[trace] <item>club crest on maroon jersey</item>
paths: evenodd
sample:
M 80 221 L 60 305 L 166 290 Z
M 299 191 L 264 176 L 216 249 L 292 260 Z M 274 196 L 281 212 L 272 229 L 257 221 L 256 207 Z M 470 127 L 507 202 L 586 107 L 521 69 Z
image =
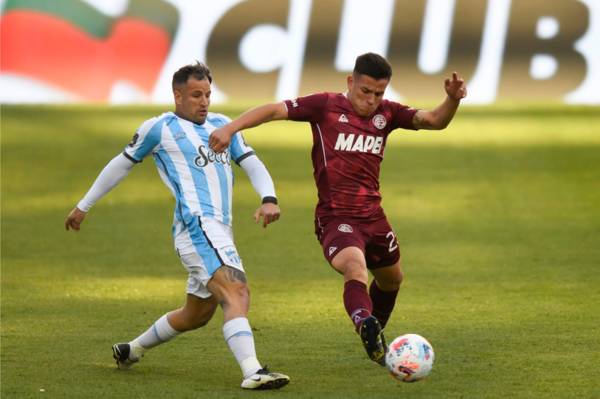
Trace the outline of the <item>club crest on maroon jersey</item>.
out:
M 387 122 L 387 121 L 384 115 L 380 114 L 376 114 L 372 119 L 372 122 L 375 127 L 380 130 L 384 128 L 386 126 Z
M 346 233 L 353 233 L 353 229 L 350 225 L 346 224 L 340 224 L 338 227 L 338 231 Z

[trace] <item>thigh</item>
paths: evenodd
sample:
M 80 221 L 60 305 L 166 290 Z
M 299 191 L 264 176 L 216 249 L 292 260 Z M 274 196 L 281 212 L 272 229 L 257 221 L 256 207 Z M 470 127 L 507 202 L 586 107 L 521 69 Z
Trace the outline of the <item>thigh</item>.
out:
M 365 247 L 365 242 L 362 234 L 360 230 L 360 225 L 350 220 L 342 218 L 321 219 L 317 218 L 315 221 L 315 232 L 322 247 L 323 253 L 328 262 L 333 266 L 332 260 L 344 249 L 350 247 L 355 247 L 364 253 Z
M 205 258 L 201 257 L 197 252 L 190 252 L 192 253 L 180 254 L 180 261 L 188 273 L 187 285 L 186 290 L 187 294 L 192 295 L 200 299 L 208 298 L 212 295 L 207 288 L 207 284 L 213 274 L 209 273 L 205 263 Z
M 233 241 L 233 235 L 230 226 L 224 224 L 218 221 L 210 219 L 202 221 L 198 219 L 189 226 L 187 232 L 193 245 L 188 247 L 190 252 L 186 253 L 180 254 L 180 258 L 184 267 L 188 270 L 188 284 L 187 293 L 203 298 L 208 298 L 211 294 L 207 287 L 208 283 L 218 269 L 225 265 L 244 273 L 243 265 Z
M 330 265 L 338 272 L 344 276 L 344 281 L 355 280 L 360 281 L 366 284 L 368 283 L 368 274 L 365 260 L 363 252 L 357 247 L 350 246 L 345 248 L 337 253 L 333 258 Z
M 214 294 L 217 294 L 218 299 L 222 299 L 222 295 L 217 293 L 228 292 L 234 292 L 238 290 L 242 290 L 247 289 L 247 282 L 245 273 L 235 268 L 228 266 L 223 266 L 218 269 L 207 284 L 207 288 Z
M 220 265 L 226 265 L 244 272 L 243 264 L 233 240 L 233 232 L 232 227 L 217 220 L 213 219 L 206 219 L 204 220 L 200 220 L 200 228 L 204 237 L 204 242 L 206 242 L 212 251 L 220 261 Z
M 394 265 L 400 261 L 400 253 L 399 244 L 396 235 L 385 216 L 381 218 L 371 222 L 364 229 L 367 243 L 365 252 L 365 256 L 367 263 L 367 267 L 371 270 Z

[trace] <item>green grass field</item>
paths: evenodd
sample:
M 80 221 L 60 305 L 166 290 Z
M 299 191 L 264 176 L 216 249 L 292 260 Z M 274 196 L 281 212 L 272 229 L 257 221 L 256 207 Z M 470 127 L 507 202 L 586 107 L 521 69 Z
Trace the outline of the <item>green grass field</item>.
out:
M 6 398 L 127 398 L 237 398 L 266 396 L 296 398 L 600 398 L 600 108 L 543 106 L 526 107 L 463 108 L 446 132 L 395 133 L 389 140 L 381 177 L 384 206 L 400 240 L 406 278 L 387 332 L 388 339 L 409 331 L 427 336 L 436 351 L 435 369 L 427 380 L 414 384 L 399 384 L 367 359 L 341 302 L 342 279 L 328 267 L 313 233 L 313 209 L 316 197 L 310 160 L 310 134 L 308 125 L 280 122 L 246 132 L 246 138 L 269 167 L 278 188 L 283 219 L 265 230 L 253 224 L 252 214 L 259 200 L 239 168 L 234 203 L 236 241 L 247 271 L 252 292 L 251 320 L 261 361 L 292 376 L 292 383 L 280 391 L 260 393 L 240 390 L 241 375 L 221 336 L 221 312 L 207 326 L 150 351 L 139 365 L 127 372 L 116 370 L 109 350 L 113 343 L 134 338 L 163 313 L 183 303 L 186 275 L 173 251 L 170 232 L 173 202 L 150 159 L 135 168 L 128 178 L 92 209 L 80 233 L 64 232 L 63 220 L 108 160 L 120 152 L 140 123 L 164 109 L 135 107 L 1 107 L 2 169 L 1 397 Z M 213 107 L 234 117 L 241 109 Z

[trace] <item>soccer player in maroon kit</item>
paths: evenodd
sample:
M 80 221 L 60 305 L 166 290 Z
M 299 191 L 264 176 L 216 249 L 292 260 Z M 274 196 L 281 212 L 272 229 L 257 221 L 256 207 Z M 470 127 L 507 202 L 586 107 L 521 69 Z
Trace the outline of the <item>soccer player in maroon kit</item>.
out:
M 247 111 L 229 124 L 212 132 L 209 143 L 214 150 L 221 151 L 227 147 L 234 132 L 260 125 L 265 122 L 284 119 L 310 122 L 313 136 L 312 159 L 319 200 L 315 211 L 315 230 L 326 258 L 332 267 L 344 277 L 343 299 L 345 308 L 362 340 L 370 359 L 384 365 L 386 348 L 383 331 L 394 307 L 397 294 L 403 278 L 398 241 L 380 205 L 379 174 L 388 135 L 393 129 L 443 129 L 449 124 L 466 92 L 464 81 L 455 73 L 445 81 L 446 99 L 433 110 L 419 110 L 382 98 L 392 75 L 391 66 L 383 57 L 373 53 L 367 53 L 357 57 L 352 75 L 347 77 L 348 92 L 344 93 L 320 93 L 272 104 L 263 105 Z M 368 270 L 374 277 L 367 291 Z

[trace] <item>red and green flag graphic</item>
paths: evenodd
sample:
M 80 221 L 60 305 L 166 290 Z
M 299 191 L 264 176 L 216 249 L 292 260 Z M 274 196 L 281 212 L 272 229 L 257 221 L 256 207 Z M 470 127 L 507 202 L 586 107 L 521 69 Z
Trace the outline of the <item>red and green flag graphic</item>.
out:
M 145 93 L 150 94 L 168 54 L 178 25 L 179 18 L 177 10 L 171 5 L 161 0 L 130 0 L 127 10 L 118 18 L 111 18 L 85 3 L 77 0 L 6 0 L 0 19 L 0 72 L 41 81 L 89 101 L 106 101 L 115 83 L 125 81 Z

